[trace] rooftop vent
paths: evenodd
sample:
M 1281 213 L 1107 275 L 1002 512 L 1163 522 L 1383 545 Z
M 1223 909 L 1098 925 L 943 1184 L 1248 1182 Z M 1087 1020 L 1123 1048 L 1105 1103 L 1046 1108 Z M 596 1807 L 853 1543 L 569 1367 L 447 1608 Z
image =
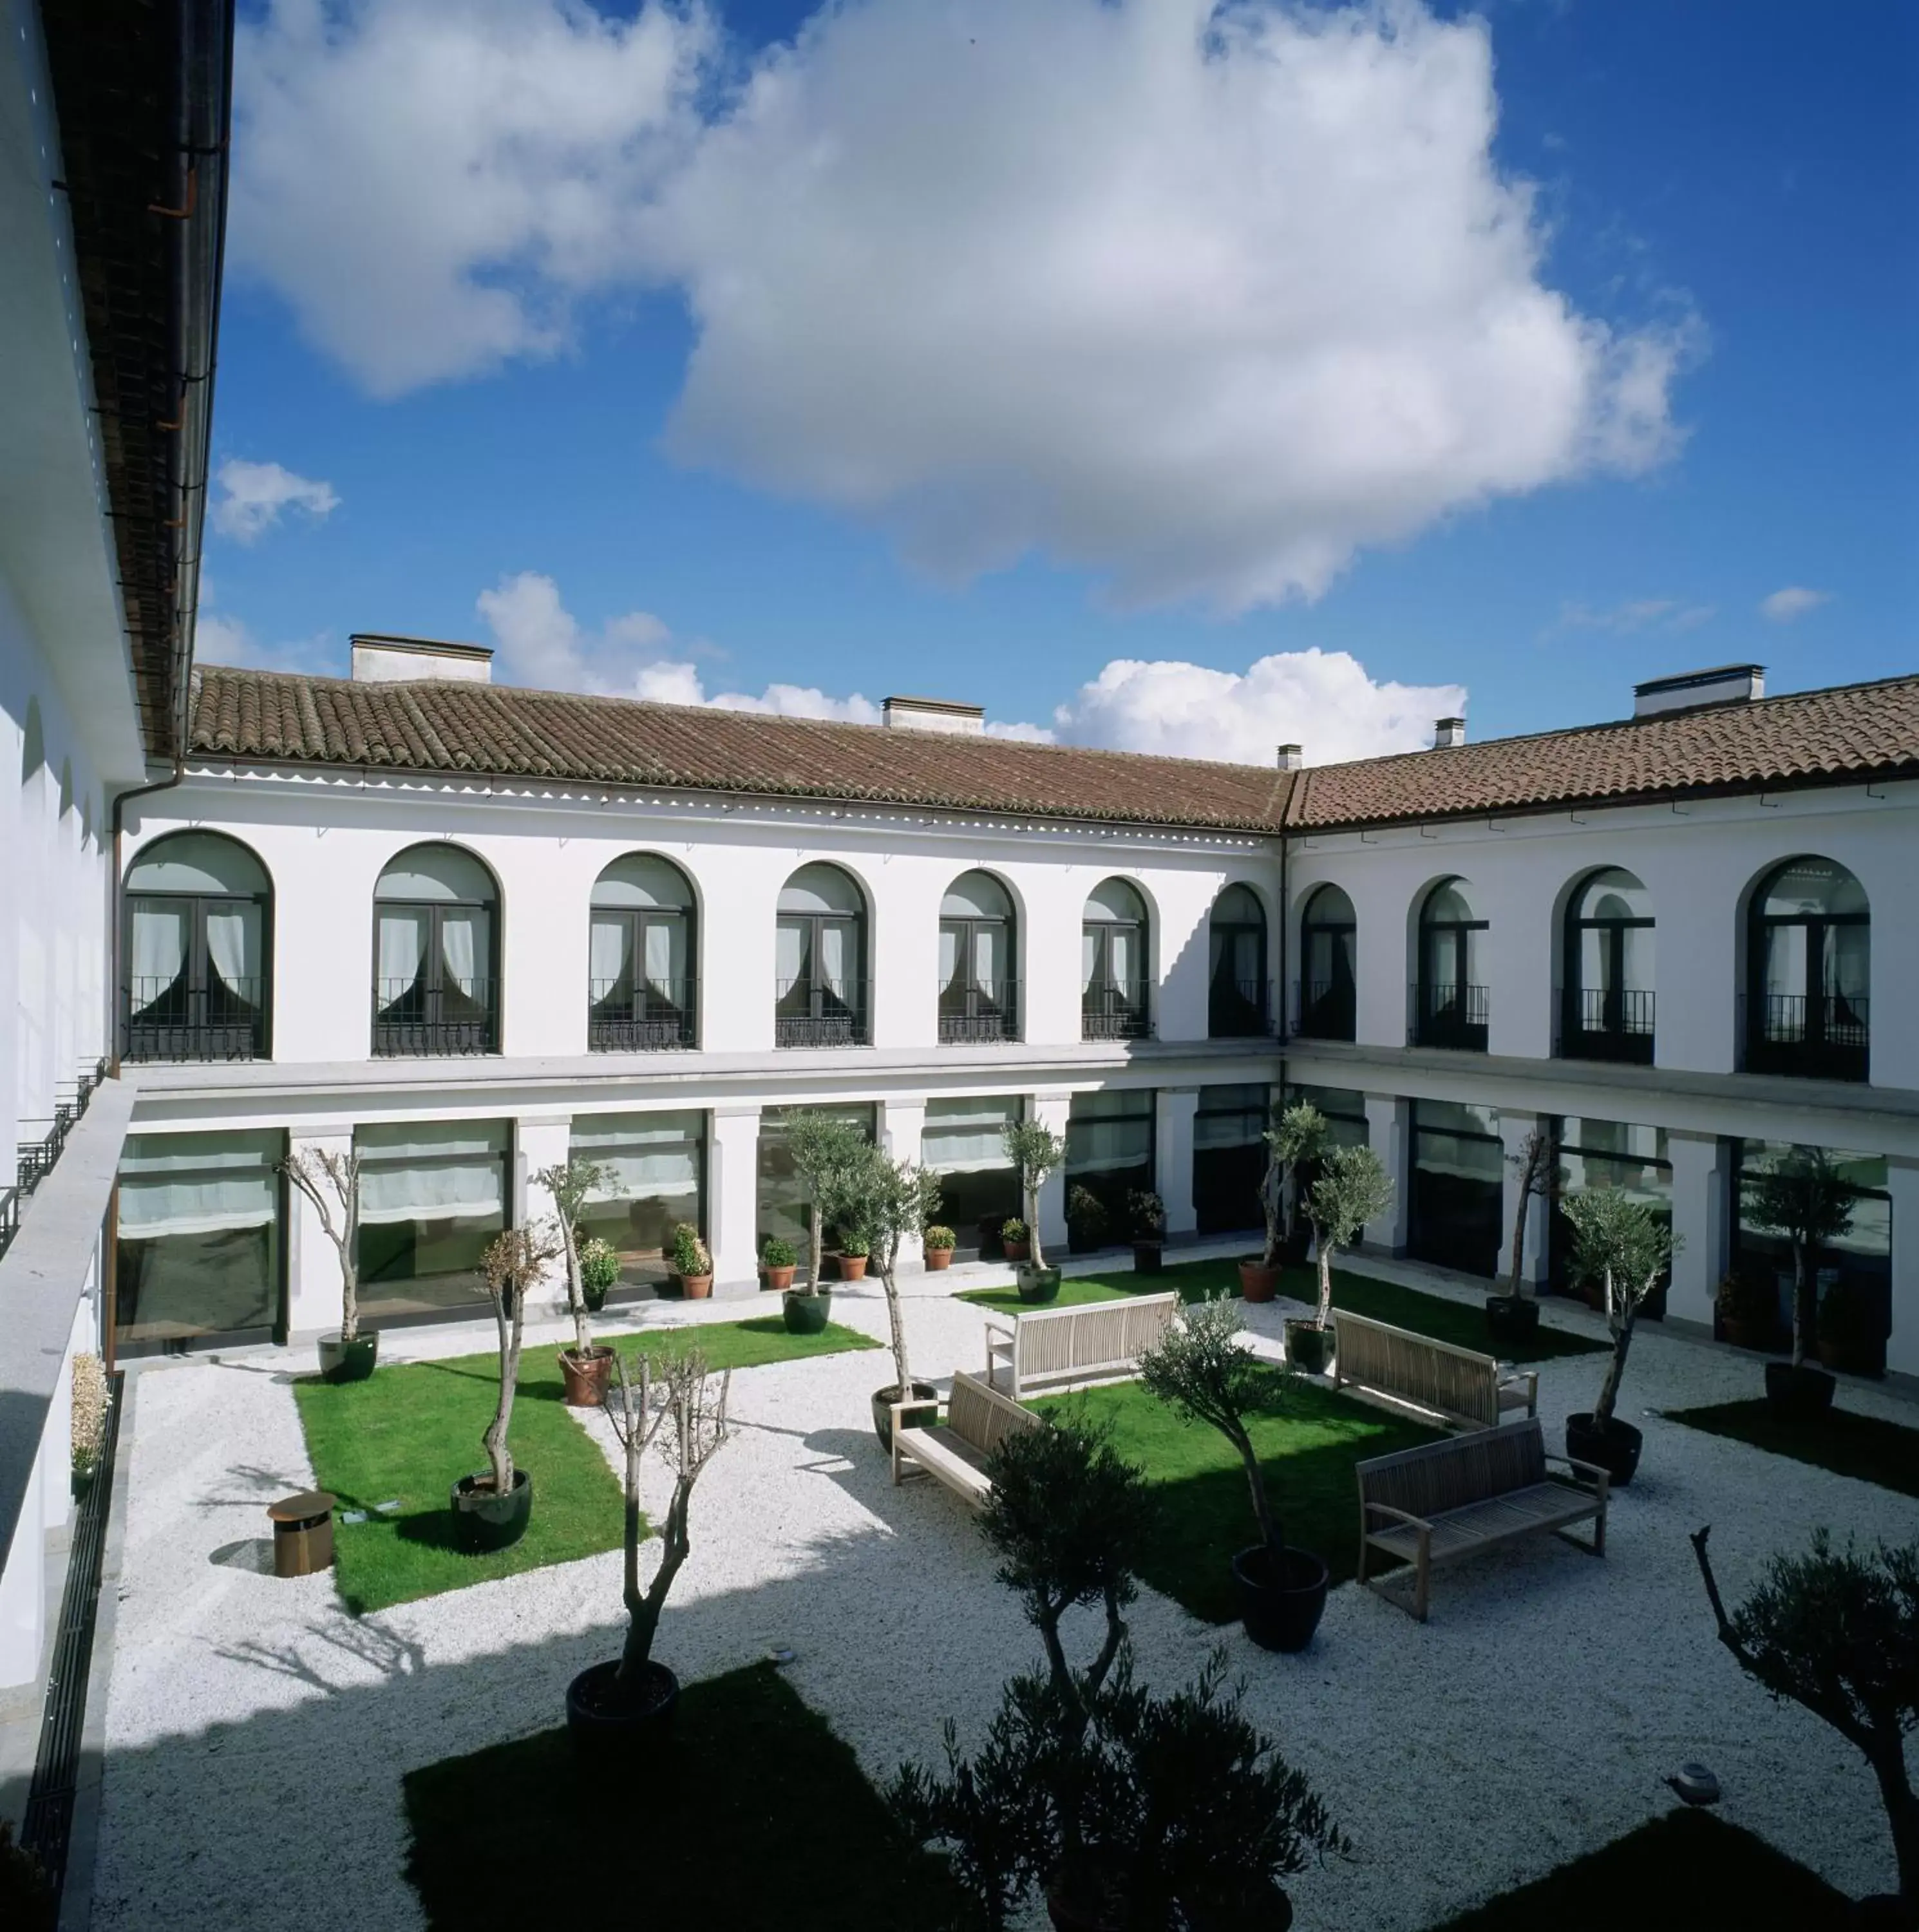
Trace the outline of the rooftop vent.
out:
M 1288 772 L 1298 770 L 1303 766 L 1303 746 L 1297 743 L 1282 743 L 1277 747 L 1276 761 L 1279 770 Z
M 1738 664 L 1701 670 L 1636 685 L 1634 688 L 1636 718 L 1714 705 L 1747 703 L 1765 696 L 1765 667 L 1755 664 Z
M 463 644 L 375 634 L 353 634 L 350 638 L 352 676 L 355 682 L 418 681 L 428 680 L 490 682 L 491 649 Z
M 984 733 L 984 709 L 979 706 L 931 698 L 892 696 L 883 700 L 883 718 L 886 727 L 940 733 L 979 735 Z
M 1441 718 L 1435 721 L 1434 749 L 1462 747 L 1466 743 L 1466 724 L 1464 717 L 1454 716 Z

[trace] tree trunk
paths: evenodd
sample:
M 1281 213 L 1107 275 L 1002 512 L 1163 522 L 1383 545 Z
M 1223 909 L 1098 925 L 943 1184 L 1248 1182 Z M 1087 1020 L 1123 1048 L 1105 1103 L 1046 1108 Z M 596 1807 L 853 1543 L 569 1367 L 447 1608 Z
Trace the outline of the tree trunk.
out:
M 357 1297 L 357 1270 L 346 1244 L 343 1243 L 340 1258 L 343 1291 L 343 1316 L 341 1335 L 343 1342 L 351 1343 L 358 1338 L 359 1322 Z
M 1517 1298 L 1523 1294 L 1522 1279 L 1526 1222 L 1531 1197 L 1532 1166 L 1530 1159 L 1522 1172 L 1519 1204 L 1513 1226 L 1508 1289 L 1510 1297 Z
M 581 1277 L 575 1226 L 562 1210 L 557 1216 L 562 1239 L 570 1311 L 574 1324 L 576 1354 L 583 1358 L 592 1345 Z
M 1260 1196 L 1265 1227 L 1265 1245 L 1261 1264 L 1269 1269 L 1279 1266 L 1283 1232 L 1281 1222 L 1282 1182 L 1279 1162 L 1276 1156 L 1269 1160 L 1261 1183 Z
M 811 1198 L 808 1216 L 808 1268 L 807 1286 L 808 1292 L 817 1293 L 820 1288 L 823 1261 L 823 1228 L 818 1196 L 816 1190 Z
M 890 1252 L 886 1256 L 880 1272 L 882 1286 L 886 1300 L 892 1348 L 897 1380 L 897 1400 L 910 1400 L 912 1390 L 902 1307 L 895 1281 L 896 1253 Z
M 1804 1365 L 1810 1327 L 1808 1303 L 1809 1266 L 1805 1244 L 1800 1237 L 1795 1235 L 1792 1244 L 1795 1268 L 1795 1282 L 1792 1363 L 1795 1369 Z
M 1231 1442 L 1240 1455 L 1248 1480 L 1252 1506 L 1262 1542 L 1279 1555 L 1284 1555 L 1285 1546 L 1282 1527 L 1273 1514 L 1256 1451 L 1243 1426 L 1227 1432 Z
M 503 1496 L 511 1492 L 514 1469 L 507 1437 L 515 1394 L 521 1345 L 523 1291 L 515 1286 L 495 1305 L 500 1365 L 500 1387 L 495 1416 L 482 1439 L 490 1460 L 496 1494 Z M 512 1305 L 510 1318 L 506 1304 L 510 1298 Z
M 1906 1769 L 1903 1741 L 1895 1729 L 1888 1742 L 1868 1754 L 1882 1795 L 1893 1839 L 1900 1880 L 1900 1893 L 1909 1923 L 1919 1927 L 1919 1801 L 1912 1791 Z
M 688 1526 L 691 1482 L 683 1473 L 677 1478 L 661 1537 L 662 1562 L 648 1588 L 642 1594 L 637 1583 L 638 1511 L 637 1494 L 630 1490 L 627 1516 L 628 1556 L 625 1600 L 630 1620 L 615 1678 L 616 1684 L 631 1695 L 649 1662 L 661 1613 L 674 1580 L 691 1552 Z
M 1636 1304 L 1626 1308 L 1623 1316 L 1614 1324 L 1614 1348 L 1594 1412 L 1595 1422 L 1602 1427 L 1611 1423 L 1632 1338 L 1637 1307 Z M 1611 1299 L 1610 1275 L 1608 1278 L 1609 1304 Z
M 1039 1191 L 1037 1182 L 1029 1178 L 1023 1190 L 1026 1208 L 1030 1265 L 1035 1269 L 1042 1268 L 1045 1264 L 1039 1223 Z
M 1332 1302 L 1332 1258 L 1334 1250 L 1333 1244 L 1321 1235 L 1318 1245 L 1318 1291 L 1316 1316 L 1317 1324 L 1323 1329 L 1330 1323 Z

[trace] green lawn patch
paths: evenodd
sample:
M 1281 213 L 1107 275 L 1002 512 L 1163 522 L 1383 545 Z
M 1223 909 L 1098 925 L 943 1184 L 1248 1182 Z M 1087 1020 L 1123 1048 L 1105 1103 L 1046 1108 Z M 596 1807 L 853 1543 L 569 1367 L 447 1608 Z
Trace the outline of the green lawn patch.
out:
M 684 1688 L 667 1748 L 635 1756 L 628 1791 L 616 1789 L 622 1780 L 577 1771 L 564 1726 L 412 1772 L 403 1781 L 412 1841 L 406 1870 L 431 1927 L 460 1932 L 478 1928 L 524 1928 L 577 1915 L 585 1922 L 840 1932 L 847 1927 L 946 1924 L 958 1904 L 941 1864 L 904 1843 L 850 1748 L 764 1664 Z M 617 1850 L 609 1862 L 601 1845 L 606 1820 L 617 1820 Z
M 1041 1399 L 1029 1405 L 1043 1413 L 1067 1403 L 1080 1404 L 1093 1420 L 1111 1422 L 1115 1448 L 1147 1472 L 1153 1515 L 1140 1571 L 1144 1580 L 1209 1623 L 1230 1622 L 1240 1614 L 1228 1564 L 1232 1554 L 1258 1540 L 1243 1468 L 1236 1453 L 1215 1430 L 1183 1422 L 1135 1382 Z M 1251 1420 L 1250 1431 L 1288 1540 L 1321 1555 L 1336 1584 L 1355 1574 L 1359 1538 L 1356 1462 L 1438 1438 L 1441 1432 L 1296 1378 L 1279 1406 L 1285 1378 L 1276 1368 L 1267 1372 L 1274 1408 Z
M 1612 1844 L 1446 1924 L 1444 1932 L 1615 1932 L 1623 1925 L 1639 1932 L 1719 1932 L 1771 1924 L 1802 1932 L 1842 1932 L 1849 1922 L 1849 1901 L 1817 1876 L 1753 1834 L 1702 1811 L 1678 1811 L 1651 1821 Z
M 1483 1353 L 1496 1354 L 1482 1308 L 1336 1268 L 1333 1272 L 1333 1302 L 1338 1308 Z M 1237 1297 L 1240 1291 L 1237 1262 L 1228 1259 L 1192 1262 L 1167 1268 L 1157 1275 L 1141 1275 L 1129 1270 L 1063 1280 L 1055 1306 L 1076 1305 L 1129 1295 L 1176 1291 L 1188 1303 L 1222 1292 Z M 1523 1364 L 1604 1352 L 1609 1344 L 1542 1325 L 1532 1344 L 1504 1358 Z M 1317 1300 L 1317 1275 L 1312 1267 L 1294 1267 L 1283 1270 L 1279 1292 L 1309 1304 Z M 986 1307 L 1016 1312 L 1023 1307 L 1015 1288 L 970 1290 L 957 1298 Z
M 341 1511 L 366 1511 L 364 1523 L 336 1522 L 336 1581 L 344 1604 L 355 1615 L 618 1547 L 622 1533 L 619 1487 L 598 1445 L 564 1408 L 556 1346 L 526 1350 L 511 1434 L 515 1461 L 531 1473 L 535 1499 L 527 1534 L 506 1551 L 469 1556 L 452 1546 L 448 1495 L 457 1478 L 486 1466 L 481 1438 L 493 1415 L 497 1392 L 497 1357 L 491 1352 L 437 1361 L 383 1366 L 367 1382 L 332 1386 L 311 1377 L 295 1382 L 295 1398 L 319 1486 L 339 1497 Z M 868 1337 L 832 1324 L 817 1336 L 790 1336 L 777 1315 L 736 1323 L 676 1325 L 615 1340 L 629 1360 L 642 1349 L 657 1355 L 700 1346 L 715 1370 L 878 1346 Z
M 1740 1441 L 1764 1450 L 1911 1496 L 1919 1496 L 1919 1430 L 1884 1419 L 1834 1408 L 1823 1420 L 1803 1424 L 1780 1420 L 1764 1397 L 1666 1412 L 1667 1420 Z

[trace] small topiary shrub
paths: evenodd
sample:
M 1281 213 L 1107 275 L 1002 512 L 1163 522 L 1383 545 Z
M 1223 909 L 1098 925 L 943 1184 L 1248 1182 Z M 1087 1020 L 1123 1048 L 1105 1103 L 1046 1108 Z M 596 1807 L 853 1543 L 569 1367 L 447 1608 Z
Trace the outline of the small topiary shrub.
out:
M 791 1268 L 797 1265 L 797 1252 L 793 1244 L 781 1237 L 768 1237 L 763 1244 L 761 1258 L 763 1265 L 770 1270 Z
M 957 1237 L 951 1228 L 936 1225 L 926 1228 L 923 1238 L 923 1246 L 926 1250 L 935 1251 L 952 1251 L 957 1247 Z
M 1002 1223 L 1000 1231 L 1000 1238 L 1003 1243 L 1016 1244 L 1027 1241 L 1028 1232 L 1026 1222 L 1017 1218 L 1009 1218 Z
M 672 1252 L 674 1270 L 683 1279 L 709 1276 L 713 1270 L 710 1251 L 692 1224 L 682 1222 L 675 1229 Z

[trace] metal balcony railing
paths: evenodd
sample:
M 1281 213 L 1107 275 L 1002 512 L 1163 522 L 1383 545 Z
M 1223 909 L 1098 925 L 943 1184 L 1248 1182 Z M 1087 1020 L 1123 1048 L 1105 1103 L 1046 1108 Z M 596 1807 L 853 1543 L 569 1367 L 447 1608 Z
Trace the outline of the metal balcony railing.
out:
M 1096 986 L 1082 992 L 1082 1040 L 1088 1042 L 1139 1040 L 1153 1037 L 1153 1026 L 1144 983 L 1135 982 L 1126 986 Z
M 1413 1035 L 1417 1046 L 1482 1052 L 1487 1050 L 1489 1017 L 1489 988 L 1449 982 L 1438 984 L 1417 983 L 1412 987 Z
M 1351 981 L 1338 982 L 1301 982 L 1296 988 L 1292 1031 L 1298 1036 L 1328 1040 L 1353 1041 L 1356 1033 L 1356 989 Z
M 868 1044 L 869 1041 L 868 984 L 865 981 L 825 982 L 801 978 L 775 982 L 775 1046 L 783 1048 L 820 1048 Z
M 41 1136 L 16 1142 L 15 1185 L 0 1190 L 0 1255 L 3 1255 L 17 1233 L 25 1202 L 57 1162 L 68 1136 L 108 1072 L 105 1059 L 82 1064 L 76 1080 L 56 1088 L 54 1114 L 48 1120 L 22 1120 L 21 1126 L 45 1126 L 48 1131 Z
M 1006 979 L 990 987 L 939 988 L 938 1035 L 941 1044 L 971 1044 L 1016 1041 L 1019 1037 L 1020 982 Z
M 379 1057 L 450 1057 L 490 1054 L 499 1050 L 496 983 L 489 980 L 468 979 L 424 986 L 416 980 L 375 980 L 373 992 L 373 1052 Z
M 589 1047 L 592 1052 L 637 1052 L 688 1049 L 697 1046 L 697 982 L 691 977 L 674 981 L 649 981 L 637 986 L 629 980 L 592 981 L 589 983 Z
M 1742 998 L 1741 1021 L 1746 1070 L 1806 1078 L 1865 1082 L 1870 1076 L 1870 1000 L 1866 996 L 1767 994 Z
M 1209 1036 L 1215 1039 L 1253 1038 L 1270 1036 L 1273 1032 L 1270 993 L 1267 982 L 1263 980 L 1226 982 L 1215 979 L 1209 991 Z
M 1565 1021 L 1559 1048 L 1561 1057 L 1651 1065 L 1654 1058 L 1656 995 L 1651 989 L 1579 988 L 1564 1004 Z
M 178 978 L 136 977 L 129 980 L 122 1003 L 122 1058 L 132 1061 L 245 1061 L 263 1057 L 265 1052 L 267 988 L 263 976 L 243 977 L 230 982 L 217 978 L 207 986 L 188 986 Z

